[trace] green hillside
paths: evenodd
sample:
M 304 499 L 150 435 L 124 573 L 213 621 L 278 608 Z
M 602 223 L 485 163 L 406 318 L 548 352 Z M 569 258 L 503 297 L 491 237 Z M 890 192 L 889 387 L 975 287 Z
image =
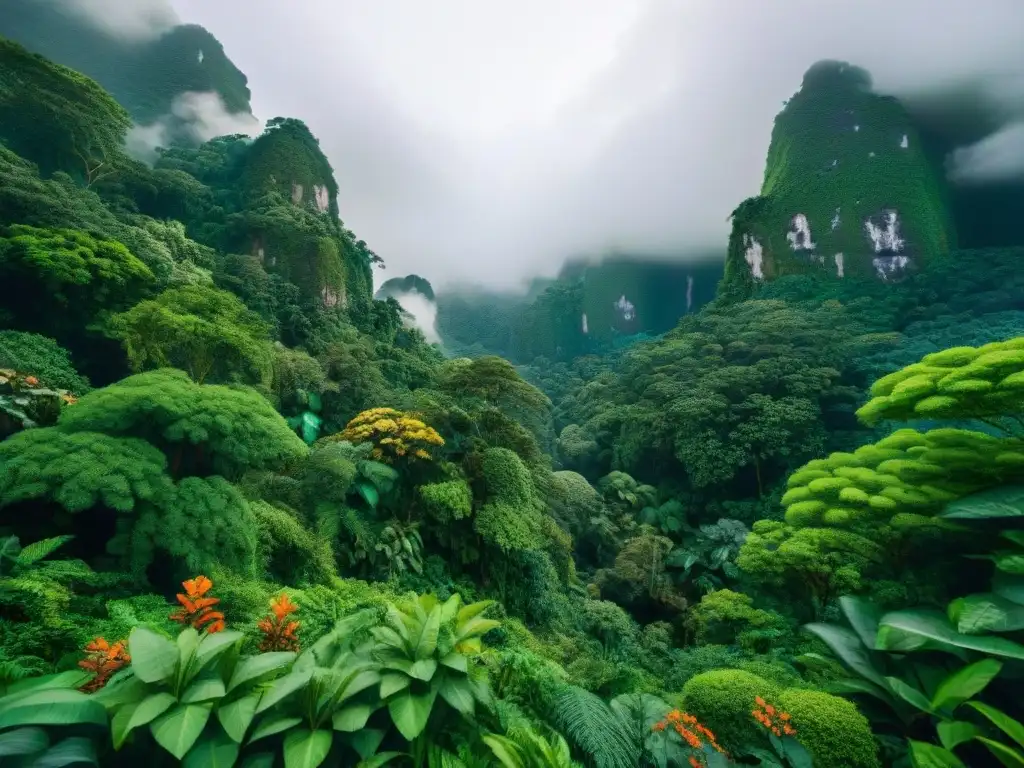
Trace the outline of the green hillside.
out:
M 758 280 L 773 280 L 783 275 L 822 271 L 840 278 L 895 278 L 909 270 L 922 268 L 931 258 L 955 248 L 956 240 L 943 185 L 906 111 L 896 99 L 872 93 L 869 74 L 843 62 L 823 61 L 809 69 L 800 88 L 776 118 L 760 195 L 743 202 L 734 212 L 726 272 L 726 289 L 742 293 Z
M 229 113 L 250 113 L 250 94 L 245 76 L 228 58 L 221 44 L 210 32 L 197 25 L 179 25 L 152 39 L 136 42 L 115 37 L 95 27 L 62 6 L 61 2 L 45 2 L 38 0 L 4 0 L 0 5 L 0 36 L 14 40 L 30 50 L 95 79 L 125 107 L 137 123 L 147 124 L 169 114 L 176 97 L 187 92 L 217 92 Z

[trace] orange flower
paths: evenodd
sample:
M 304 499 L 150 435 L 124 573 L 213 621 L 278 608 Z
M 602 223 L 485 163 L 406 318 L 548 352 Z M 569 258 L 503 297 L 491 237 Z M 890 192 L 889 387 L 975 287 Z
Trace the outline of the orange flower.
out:
M 30 386 L 35 386 L 39 384 L 39 380 L 34 376 L 26 376 L 24 379 L 24 383 Z
M 276 598 L 271 599 L 270 604 L 272 615 L 265 618 L 258 622 L 257 627 L 265 634 L 258 648 L 263 652 L 274 651 L 299 651 L 299 641 L 296 633 L 299 627 L 299 622 L 287 619 L 291 614 L 298 611 L 298 606 L 290 600 L 286 594 L 283 593 Z
M 92 693 L 104 687 L 114 674 L 131 661 L 123 640 L 111 645 L 101 636 L 88 643 L 85 647 L 86 658 L 79 661 L 78 666 L 94 675 L 92 679 L 79 688 L 82 692 Z
M 759 708 L 755 708 L 751 713 L 755 720 L 776 736 L 795 736 L 797 731 L 790 723 L 791 717 L 789 713 L 778 710 L 758 696 L 755 701 Z
M 651 729 L 655 732 L 663 732 L 670 725 L 675 732 L 686 744 L 690 749 L 697 752 L 689 757 L 690 765 L 699 768 L 705 768 L 704 749 L 708 746 L 725 755 L 724 749 L 719 745 L 713 732 L 698 721 L 696 717 L 688 713 L 677 710 L 673 710 L 666 714 L 663 720 L 655 724 Z
M 222 612 L 211 609 L 220 602 L 219 598 L 205 597 L 213 586 L 212 580 L 201 575 L 193 579 L 187 580 L 182 583 L 186 594 L 177 593 L 177 598 L 182 607 L 170 615 L 170 619 L 199 630 L 205 627 L 205 631 L 210 634 L 222 631 L 225 627 L 225 618 Z

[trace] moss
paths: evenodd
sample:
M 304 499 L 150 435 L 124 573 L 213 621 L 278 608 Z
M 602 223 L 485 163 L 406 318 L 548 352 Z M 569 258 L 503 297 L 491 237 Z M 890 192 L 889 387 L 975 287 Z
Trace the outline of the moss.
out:
M 826 766 L 842 766 L 846 768 L 877 768 L 881 765 L 877 755 L 877 747 L 866 719 L 851 702 L 827 693 L 811 690 L 786 689 L 775 700 L 777 706 L 790 713 L 800 741 L 812 755 L 815 765 Z
M 843 254 L 843 273 L 846 278 L 873 278 L 877 273 L 873 260 L 877 255 L 864 229 L 869 219 L 877 224 L 886 210 L 898 211 L 901 235 L 912 266 L 919 267 L 956 246 L 954 228 L 945 203 L 945 191 L 903 106 L 896 99 L 871 92 L 866 72 L 839 62 L 821 62 L 809 70 L 802 87 L 776 118 L 760 196 L 746 200 L 734 212 L 723 290 L 726 295 L 748 296 L 755 283 L 745 257 L 746 237 L 754 237 L 763 248 L 763 278 L 769 281 L 788 274 L 816 272 L 838 275 L 835 254 Z M 814 250 L 793 250 L 788 239 L 796 215 L 806 215 Z
M 683 702 L 685 710 L 696 717 L 716 734 L 719 742 L 727 751 L 739 753 L 746 747 L 767 744 L 766 735 L 751 715 L 756 695 L 768 699 L 775 699 L 780 691 L 777 685 L 755 674 L 735 669 L 719 669 L 700 674 L 690 679 L 683 688 Z

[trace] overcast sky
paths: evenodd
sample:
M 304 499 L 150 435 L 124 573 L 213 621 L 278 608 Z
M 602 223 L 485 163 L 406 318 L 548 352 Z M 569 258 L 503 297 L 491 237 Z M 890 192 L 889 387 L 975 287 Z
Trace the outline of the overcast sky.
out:
M 1024 0 L 380 0 L 170 0 L 183 21 L 203 24 L 221 40 L 233 61 L 249 76 L 254 112 L 263 120 L 282 114 L 304 119 L 321 141 L 339 177 L 341 218 L 387 261 L 389 277 L 416 271 L 436 284 L 465 280 L 505 287 L 533 274 L 554 274 L 565 257 L 619 248 L 681 254 L 725 250 L 730 210 L 759 188 L 773 117 L 798 86 L 805 68 L 820 58 L 845 59 L 871 70 L 879 91 L 906 92 L 976 77 L 1007 104 L 1024 104 Z M 1013 127 L 995 148 L 1024 158 L 1024 130 Z M 105 4 L 141 9 L 151 3 L 140 0 L 102 0 Z M 982 161 L 1000 165 L 989 145 Z

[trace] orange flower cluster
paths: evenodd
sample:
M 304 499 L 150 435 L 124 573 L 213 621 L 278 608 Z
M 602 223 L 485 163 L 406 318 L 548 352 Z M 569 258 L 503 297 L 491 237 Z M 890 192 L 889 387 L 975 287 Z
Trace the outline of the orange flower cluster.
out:
M 289 599 L 287 595 L 282 593 L 279 597 L 272 599 L 270 603 L 272 615 L 260 621 L 257 626 L 264 633 L 264 637 L 259 646 L 260 652 L 281 651 L 299 651 L 299 641 L 296 633 L 299 627 L 298 621 L 288 619 L 289 615 L 298 611 L 298 606 Z
M 98 637 L 88 643 L 85 647 L 86 658 L 79 661 L 78 666 L 94 675 L 92 679 L 79 688 L 83 693 L 92 693 L 104 687 L 114 674 L 131 661 L 126 649 L 125 642 L 121 641 L 111 644 L 102 637 Z
M 696 717 L 679 710 L 673 710 L 661 721 L 653 725 L 652 730 L 660 733 L 670 726 L 693 750 L 704 750 L 705 746 L 711 746 L 715 751 L 725 754 L 724 749 L 718 744 L 714 733 L 699 722 Z M 694 768 L 702 768 L 705 764 L 702 756 L 689 756 L 689 763 Z
M 795 736 L 797 732 L 790 723 L 791 717 L 789 713 L 777 710 L 774 706 L 767 704 L 763 698 L 759 696 L 754 698 L 757 706 L 752 712 L 753 717 L 762 725 L 777 737 L 788 736 Z
M 206 632 L 210 634 L 222 631 L 225 627 L 224 613 L 211 609 L 220 602 L 219 598 L 205 596 L 213 586 L 212 581 L 201 574 L 193 579 L 184 581 L 185 594 L 177 593 L 177 598 L 182 607 L 170 615 L 170 619 L 199 630 L 205 626 Z

